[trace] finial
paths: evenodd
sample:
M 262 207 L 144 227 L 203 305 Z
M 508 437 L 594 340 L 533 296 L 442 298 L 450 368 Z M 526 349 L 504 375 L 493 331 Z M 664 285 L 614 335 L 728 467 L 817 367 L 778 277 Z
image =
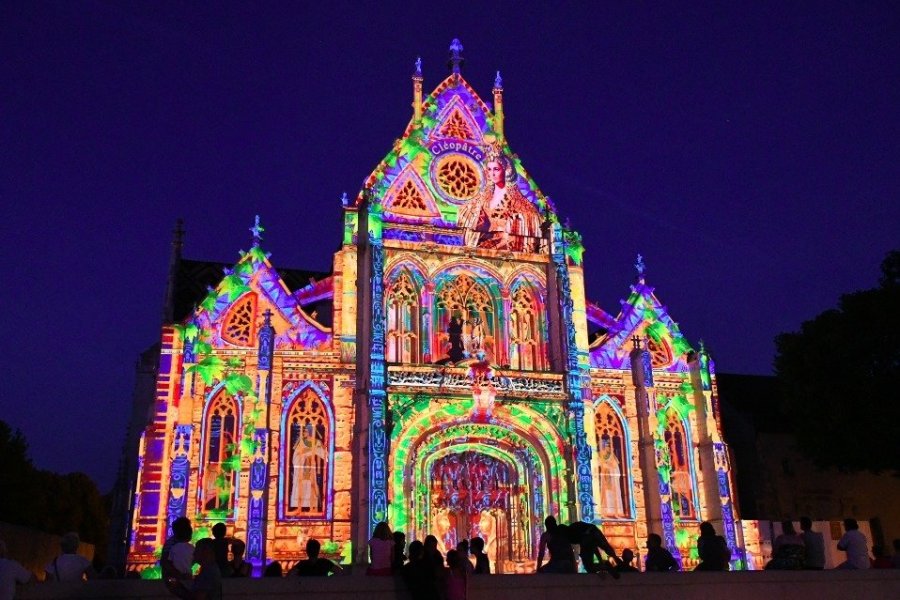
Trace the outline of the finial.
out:
M 422 76 L 422 60 L 420 56 L 416 58 L 415 64 L 415 68 L 414 77 L 418 77 L 421 78 Z
M 351 202 L 346 192 L 343 192 L 341 198 L 341 203 L 343 207 L 347 207 L 349 206 Z
M 271 310 L 269 308 L 265 308 L 267 309 L 263 312 L 263 326 L 267 327 L 271 326 L 271 318 L 273 314 Z
M 705 345 L 705 343 L 703 339 L 699 339 L 700 353 L 702 354 L 706 354 L 707 352 Z
M 261 235 L 265 230 L 260 223 L 260 219 L 259 215 L 256 215 L 255 218 L 254 226 L 248 229 L 250 230 L 253 236 L 253 246 L 259 246 L 259 242 L 262 240 Z
M 645 276 L 646 266 L 642 255 L 638 253 L 634 267 L 636 268 L 639 282 L 644 284 Z
M 451 72 L 459 75 L 461 66 L 464 64 L 464 59 L 461 54 L 464 48 L 458 38 L 454 38 L 449 46 L 450 58 L 447 65 L 451 68 Z
M 494 84 L 494 89 L 501 90 L 503 89 L 503 83 L 500 71 L 498 70 L 496 73 Z

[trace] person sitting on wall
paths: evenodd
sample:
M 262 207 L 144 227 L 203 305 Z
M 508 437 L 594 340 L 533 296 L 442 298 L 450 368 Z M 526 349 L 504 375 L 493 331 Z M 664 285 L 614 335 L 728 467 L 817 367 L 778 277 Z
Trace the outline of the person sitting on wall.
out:
M 765 570 L 798 570 L 804 568 L 806 553 L 805 543 L 801 535 L 796 533 L 791 520 L 784 520 L 782 524 L 782 533 L 776 537 L 773 543 L 773 559 L 765 566 Z
M 836 567 L 839 569 L 870 569 L 870 560 L 868 554 L 868 543 L 864 534 L 859 531 L 858 523 L 855 519 L 849 518 L 843 521 L 845 532 L 837 544 L 837 549 L 846 552 L 847 560 Z
M 216 560 L 214 540 L 210 538 L 204 538 L 197 542 L 194 552 L 194 561 L 200 565 L 200 571 L 192 582 L 177 581 L 173 582 L 172 592 L 178 597 L 187 600 L 222 600 L 222 575 Z
M 617 555 L 605 536 L 595 524 L 577 521 L 568 525 L 570 545 L 579 545 L 579 555 L 585 571 L 589 573 L 599 573 L 603 571 L 610 571 L 614 578 L 618 578 L 618 572 L 610 567 L 609 563 L 601 554 L 601 550 L 619 565 L 623 562 Z
M 190 542 L 192 535 L 192 528 L 190 520 L 185 517 L 180 517 L 173 522 L 172 527 L 173 535 L 165 542 L 161 553 L 160 564 L 163 579 L 167 582 L 173 581 L 188 580 L 192 578 L 194 547 Z
M 634 553 L 630 548 L 626 548 L 622 551 L 621 560 L 621 564 L 616 566 L 616 571 L 620 573 L 635 572 L 639 572 L 639 569 L 632 565 L 634 558 Z
M 729 563 L 731 556 L 731 552 L 723 536 L 717 535 L 713 526 L 710 522 L 706 521 L 700 524 L 700 535 L 698 539 L 697 546 L 700 562 L 694 570 L 699 571 L 725 571 L 729 570 Z
M 538 568 L 538 573 L 554 573 L 558 574 L 571 573 L 577 573 L 574 553 L 570 539 L 571 535 L 568 526 L 556 524 L 554 519 L 553 524 L 549 524 L 547 534 L 545 548 L 549 551 L 550 559 L 548 563 Z M 543 554 L 539 551 L 538 563 L 542 560 Z
M 368 542 L 370 558 L 370 564 L 365 574 L 373 576 L 385 576 L 393 574 L 391 566 L 392 562 L 394 543 L 392 533 L 388 524 L 382 521 L 377 524 L 373 532 L 373 536 Z
M 413 600 L 439 600 L 438 585 L 434 566 L 425 556 L 425 547 L 423 543 L 417 540 L 409 544 L 409 561 L 401 568 L 400 573 Z
M 306 544 L 307 559 L 299 562 L 292 570 L 298 577 L 317 576 L 327 576 L 331 574 L 335 575 L 340 574 L 343 570 L 339 565 L 328 559 L 319 557 L 320 550 L 321 546 L 318 540 L 310 538 Z
M 73 582 L 96 578 L 97 574 L 88 558 L 76 554 L 81 541 L 77 533 L 69 532 L 60 539 L 61 554 L 45 567 L 46 578 L 50 581 Z
M 660 572 L 679 571 L 679 565 L 668 549 L 663 547 L 661 537 L 655 533 L 649 533 L 646 544 L 648 550 L 645 562 L 645 570 L 648 572 Z
M 812 520 L 808 517 L 801 517 L 800 521 L 801 533 L 805 548 L 806 553 L 805 555 L 804 568 L 808 570 L 820 570 L 824 569 L 825 563 L 825 555 L 824 538 L 823 534 L 812 530 Z
M 243 558 L 246 550 L 246 544 L 241 540 L 237 539 L 233 539 L 231 543 L 231 550 L 233 557 L 229 564 L 230 577 L 235 578 L 245 578 L 250 576 L 252 571 L 252 565 Z

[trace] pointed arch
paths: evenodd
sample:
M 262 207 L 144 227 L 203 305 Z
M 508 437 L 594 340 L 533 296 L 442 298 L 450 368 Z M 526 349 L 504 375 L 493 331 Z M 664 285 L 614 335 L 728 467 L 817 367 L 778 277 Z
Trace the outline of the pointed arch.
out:
M 390 363 L 421 363 L 422 336 L 421 319 L 421 289 L 414 274 L 406 269 L 395 270 L 385 287 L 386 343 L 386 360 Z
M 482 130 L 462 101 L 459 95 L 454 95 L 440 113 L 437 120 L 438 124 L 433 131 L 433 137 L 457 139 L 478 144 L 482 142 Z
M 600 495 L 599 512 L 603 519 L 632 519 L 634 514 L 633 505 L 631 467 L 631 442 L 626 420 L 617 402 L 605 394 L 595 404 L 594 418 L 596 447 L 600 478 Z
M 216 518 L 233 519 L 237 495 L 238 470 L 234 463 L 237 452 L 237 444 L 241 429 L 241 409 L 239 399 L 227 393 L 223 384 L 219 384 L 210 393 L 205 404 L 202 424 L 199 499 L 198 505 L 201 513 Z
M 287 385 L 284 393 L 281 432 L 281 475 L 279 479 L 279 515 L 286 520 L 315 520 L 330 519 L 332 515 L 333 495 L 334 413 L 329 394 L 325 387 L 312 381 L 305 381 L 297 385 Z
M 238 346 L 252 346 L 256 339 L 256 321 L 258 298 L 256 292 L 247 292 L 231 305 L 222 320 L 221 331 L 221 337 L 226 342 Z
M 685 419 L 675 410 L 671 408 L 664 413 L 666 419 L 664 437 L 667 446 L 670 463 L 670 483 L 672 508 L 675 515 L 683 520 L 696 520 L 698 515 L 697 508 L 697 498 L 692 456 L 693 450 L 688 426 Z
M 455 362 L 463 358 L 472 358 L 483 352 L 489 361 L 496 355 L 499 332 L 499 304 L 496 280 L 486 280 L 471 272 L 461 272 L 441 278 L 435 290 L 432 330 L 436 338 L 433 347 L 439 360 L 449 358 Z
M 440 212 L 430 192 L 415 170 L 414 165 L 410 163 L 395 180 L 386 194 L 385 211 L 406 217 L 430 219 L 440 217 Z
M 540 294 L 533 284 L 523 277 L 514 284 L 510 292 L 509 337 L 509 364 L 512 369 L 521 370 L 544 370 L 548 368 L 546 326 L 543 307 Z

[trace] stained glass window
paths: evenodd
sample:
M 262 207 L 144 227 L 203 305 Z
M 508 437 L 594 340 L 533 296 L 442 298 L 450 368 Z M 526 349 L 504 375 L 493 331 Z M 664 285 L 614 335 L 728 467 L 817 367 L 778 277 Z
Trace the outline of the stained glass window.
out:
M 600 477 L 600 512 L 604 518 L 630 518 L 630 489 L 628 475 L 629 461 L 624 430 L 625 426 L 608 400 L 598 404 L 595 415 L 596 446 Z
M 255 321 L 257 298 L 255 293 L 247 293 L 230 308 L 223 321 L 222 332 L 222 338 L 229 343 L 240 346 L 252 346 L 255 342 Z
M 412 277 L 408 272 L 402 272 L 388 285 L 386 294 L 387 314 L 387 347 L 386 358 L 388 362 L 403 363 L 416 363 L 420 362 L 419 307 L 419 294 Z
M 546 364 L 541 323 L 541 314 L 535 291 L 530 285 L 522 283 L 513 289 L 511 296 L 510 333 L 510 365 L 512 369 L 525 370 L 540 370 L 546 368 Z
M 328 482 L 328 462 L 330 437 L 328 416 L 322 400 L 312 389 L 307 388 L 300 392 L 290 405 L 284 433 L 285 445 L 283 476 L 285 483 L 285 515 L 289 517 L 324 517 L 329 497 Z
M 694 494 L 693 481 L 691 474 L 690 449 L 683 419 L 674 411 L 669 410 L 666 415 L 665 439 L 668 449 L 671 464 L 670 475 L 672 505 L 674 513 L 681 518 L 697 518 L 694 506 Z
M 217 395 L 212 401 L 207 413 L 204 438 L 205 446 L 203 454 L 201 504 L 203 511 L 225 511 L 221 516 L 230 517 L 234 506 L 235 471 L 230 461 L 237 451 L 236 444 L 238 429 L 238 407 L 235 399 L 223 392 Z
M 460 155 L 451 154 L 441 159 L 436 169 L 436 181 L 441 190 L 451 198 L 457 200 L 467 200 L 475 196 L 481 186 L 481 177 L 479 168 L 469 159 Z
M 468 274 L 461 274 L 447 279 L 438 292 L 436 298 L 436 315 L 439 340 L 439 357 L 449 356 L 455 360 L 460 360 L 451 355 L 457 343 L 463 356 L 467 358 L 477 358 L 482 351 L 489 361 L 493 355 L 495 348 L 496 314 L 491 295 L 487 287 Z M 448 336 L 446 332 L 458 332 Z M 457 334 L 459 339 L 454 339 Z

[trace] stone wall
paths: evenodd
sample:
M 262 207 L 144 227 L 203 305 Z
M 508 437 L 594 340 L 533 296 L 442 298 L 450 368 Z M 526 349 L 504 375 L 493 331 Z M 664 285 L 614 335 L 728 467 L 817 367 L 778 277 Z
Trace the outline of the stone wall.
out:
M 590 575 L 503 575 L 476 577 L 471 580 L 469 600 L 502 600 L 508 598 L 519 600 L 570 600 L 574 598 L 600 598 L 605 594 L 631 600 L 669 598 L 690 599 L 727 598 L 731 600 L 810 597 L 819 600 L 862 598 L 869 600 L 893 600 L 900 597 L 900 570 L 863 571 L 628 574 L 617 580 Z M 319 600 L 357 599 L 364 596 L 368 600 L 405 599 L 409 597 L 391 578 L 378 578 L 361 575 L 346 575 L 331 578 L 225 580 L 224 597 L 231 599 L 286 599 L 309 595 Z M 112 581 L 94 581 L 83 584 L 35 584 L 21 588 L 18 597 L 26 600 L 76 598 L 155 600 L 171 600 L 160 581 L 116 580 Z

